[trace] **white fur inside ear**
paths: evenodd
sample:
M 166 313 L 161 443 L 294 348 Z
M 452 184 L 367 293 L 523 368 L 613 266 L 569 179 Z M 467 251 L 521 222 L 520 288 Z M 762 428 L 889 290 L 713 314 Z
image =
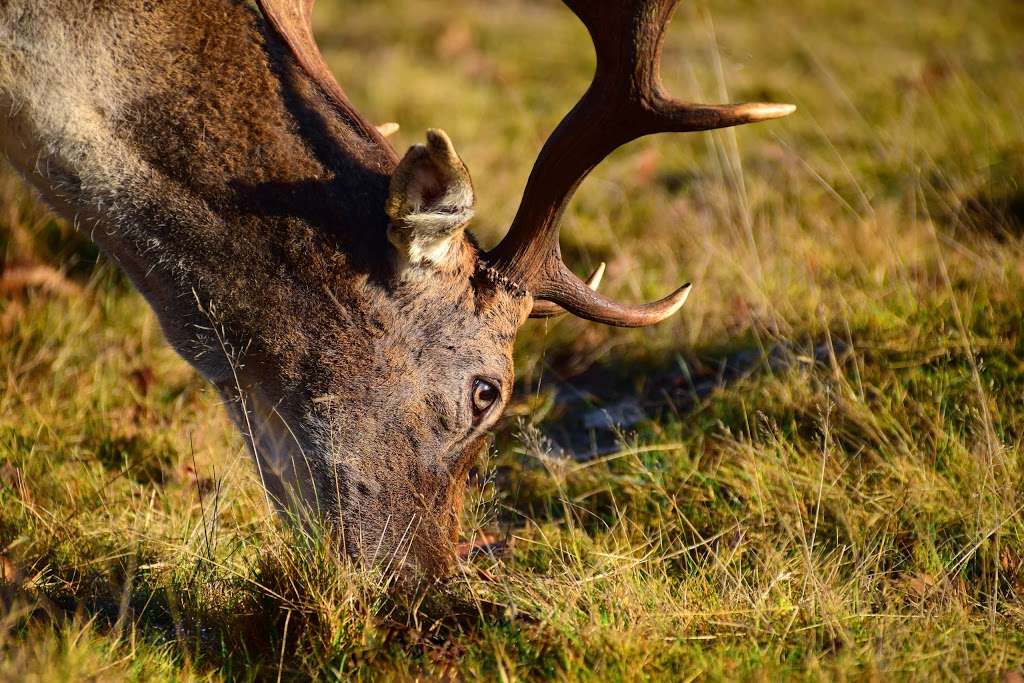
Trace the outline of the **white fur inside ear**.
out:
M 460 251 L 452 247 L 462 243 L 465 227 L 472 218 L 475 199 L 472 183 L 468 171 L 443 131 L 428 131 L 427 145 L 416 145 L 408 151 L 392 177 L 387 209 L 391 222 L 388 229 L 388 239 L 395 248 L 398 264 L 403 269 L 410 267 L 427 268 L 452 266 Z
M 395 255 L 397 259 L 397 264 L 402 271 L 422 270 L 426 268 L 444 268 L 451 260 L 454 255 L 453 245 L 455 241 L 455 235 L 432 241 L 416 239 L 404 231 L 398 229 L 393 225 L 389 225 L 387 235 L 390 242 L 395 248 Z

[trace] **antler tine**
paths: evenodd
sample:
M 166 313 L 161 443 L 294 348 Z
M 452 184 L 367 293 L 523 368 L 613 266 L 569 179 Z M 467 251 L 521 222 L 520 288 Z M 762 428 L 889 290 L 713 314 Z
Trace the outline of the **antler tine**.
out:
M 316 43 L 312 28 L 312 11 L 316 0 L 256 0 L 257 5 L 274 30 L 287 46 L 300 66 L 316 84 L 338 112 L 361 137 L 385 150 L 388 154 L 393 166 L 398 160 L 397 153 L 378 128 L 367 121 L 351 103 L 331 73 Z
M 683 306 L 691 290 L 691 283 L 686 283 L 668 296 L 656 302 L 639 305 L 624 305 L 611 300 L 590 288 L 566 267 L 561 264 L 558 278 L 546 283 L 550 298 L 548 302 L 542 301 L 534 306 L 540 306 L 544 309 L 552 302 L 558 302 L 565 310 L 578 316 L 595 322 L 622 327 L 642 327 L 655 324 L 673 315 Z
M 537 301 L 533 306 L 530 316 L 532 318 L 548 318 L 557 316 L 567 313 L 566 309 L 555 303 L 548 301 Z M 595 291 L 597 290 L 603 278 L 606 268 L 606 262 L 601 262 L 598 267 L 594 270 L 585 283 L 588 288 Z
M 518 212 L 505 238 L 487 256 L 490 265 L 530 290 L 534 298 L 557 304 L 581 317 L 618 326 L 652 325 L 677 311 L 689 290 L 684 286 L 662 301 L 642 306 L 621 305 L 606 299 L 588 287 L 562 263 L 558 237 L 558 223 L 573 193 L 591 170 L 619 146 L 651 133 L 707 130 L 779 118 L 796 110 L 792 105 L 756 103 L 724 105 L 696 105 L 677 101 L 666 94 L 660 80 L 660 55 L 665 32 L 679 0 L 562 0 L 585 24 L 595 45 L 597 67 L 590 87 L 545 143 L 531 173 Z M 538 304 L 545 315 L 555 310 L 551 306 Z

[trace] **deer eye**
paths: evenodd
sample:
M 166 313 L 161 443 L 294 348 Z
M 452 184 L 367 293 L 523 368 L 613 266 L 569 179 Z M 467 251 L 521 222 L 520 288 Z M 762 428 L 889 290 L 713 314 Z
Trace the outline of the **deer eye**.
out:
M 496 386 L 490 382 L 480 378 L 474 380 L 471 399 L 474 417 L 478 418 L 488 411 L 500 397 L 500 392 Z

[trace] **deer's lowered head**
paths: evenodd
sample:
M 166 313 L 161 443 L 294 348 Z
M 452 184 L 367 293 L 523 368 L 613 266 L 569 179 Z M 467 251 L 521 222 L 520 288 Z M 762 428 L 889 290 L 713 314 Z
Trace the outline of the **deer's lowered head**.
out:
M 706 130 L 784 116 L 793 107 L 773 104 L 691 105 L 672 100 L 661 88 L 658 65 L 664 33 L 678 0 L 564 0 L 589 29 L 598 56 L 593 84 L 544 145 L 529 180 L 518 212 L 503 242 L 485 253 L 467 232 L 474 208 L 473 181 L 446 134 L 434 129 L 400 159 L 383 136 L 356 111 L 329 72 L 313 39 L 310 19 L 313 0 L 258 0 L 261 16 L 235 0 L 110 2 L 9 0 L 0 6 L 0 102 L 5 111 L 0 146 L 57 209 L 77 220 L 124 269 L 152 304 L 170 341 L 221 392 L 254 457 L 269 498 L 284 509 L 322 520 L 339 533 L 352 556 L 440 575 L 452 565 L 465 480 L 511 393 L 513 340 L 526 319 L 568 312 L 596 322 L 624 326 L 652 325 L 679 310 L 689 293 L 688 284 L 651 305 L 623 305 L 596 293 L 603 267 L 584 283 L 561 261 L 558 222 L 576 188 L 597 164 L 620 145 L 651 133 Z

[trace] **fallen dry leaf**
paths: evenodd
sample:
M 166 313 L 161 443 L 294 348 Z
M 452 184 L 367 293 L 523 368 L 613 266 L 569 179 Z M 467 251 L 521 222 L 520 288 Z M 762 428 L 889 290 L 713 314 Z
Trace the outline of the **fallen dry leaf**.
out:
M 155 373 L 151 367 L 147 366 L 143 366 L 129 372 L 129 378 L 142 396 L 148 395 L 150 388 L 156 379 Z
M 19 582 L 21 578 L 21 574 L 14 563 L 5 555 L 0 555 L 0 582 L 11 584 Z
M 469 53 L 473 52 L 473 31 L 469 24 L 457 21 L 449 23 L 445 29 L 438 36 L 435 42 L 435 52 L 437 56 L 445 60 L 450 60 L 466 56 Z
M 20 471 L 16 466 L 9 464 L 0 465 L 0 483 L 7 485 L 13 488 L 17 488 L 20 483 Z
M 190 465 L 186 465 L 181 469 L 185 479 L 193 485 L 202 497 L 216 489 L 216 482 L 211 478 L 202 476 Z
M 492 556 L 499 556 L 505 552 L 511 545 L 511 544 L 501 539 L 498 534 L 488 532 L 478 534 L 473 541 L 460 542 L 456 547 L 456 551 L 459 558 L 465 560 L 482 553 Z
M 906 586 L 917 598 L 923 598 L 928 596 L 930 592 L 938 586 L 938 581 L 932 576 L 922 573 L 917 573 L 903 580 Z
M 53 294 L 70 297 L 80 294 L 81 288 L 63 273 L 56 269 L 45 265 L 26 265 L 22 266 L 8 266 L 0 276 L 0 295 L 9 296 L 22 293 L 25 289 L 38 288 Z

